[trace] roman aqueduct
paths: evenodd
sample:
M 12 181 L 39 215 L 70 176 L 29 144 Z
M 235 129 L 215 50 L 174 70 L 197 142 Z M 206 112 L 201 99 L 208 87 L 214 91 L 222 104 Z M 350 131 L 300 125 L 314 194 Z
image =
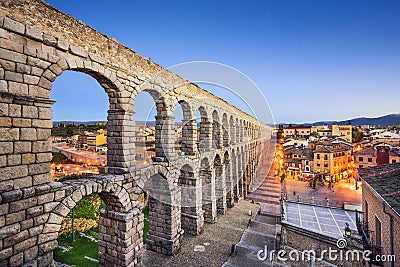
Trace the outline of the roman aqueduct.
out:
M 0 4 L 0 266 L 47 266 L 52 264 L 61 222 L 80 199 L 97 192 L 106 203 L 99 220 L 99 266 L 128 266 L 141 265 L 144 250 L 143 239 L 144 217 L 137 197 L 145 190 L 149 192 L 150 228 L 146 248 L 169 256 L 177 253 L 183 233 L 196 235 L 201 234 L 204 222 L 214 222 L 219 214 L 223 214 L 241 198 L 245 198 L 263 151 L 267 147 L 271 134 L 271 128 L 215 96 L 169 71 L 66 14 L 39 0 L 2 0 Z M 86 73 L 98 81 L 109 97 L 108 122 L 108 173 L 90 178 L 63 182 L 52 182 L 50 174 L 51 149 L 52 107 L 53 102 L 50 98 L 51 83 L 66 70 Z M 156 125 L 156 155 L 152 163 L 145 167 L 136 166 L 135 159 L 134 131 L 135 123 L 133 119 L 136 95 L 143 91 L 148 92 L 153 98 L 157 108 Z M 182 151 L 184 156 L 176 156 L 174 151 L 175 135 L 173 110 L 179 103 L 183 109 Z M 198 110 L 201 115 L 199 135 L 195 117 Z

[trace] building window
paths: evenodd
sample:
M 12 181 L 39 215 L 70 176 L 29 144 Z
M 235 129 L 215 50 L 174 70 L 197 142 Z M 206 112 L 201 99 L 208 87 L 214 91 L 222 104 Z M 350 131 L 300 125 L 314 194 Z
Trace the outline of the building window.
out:
M 392 163 L 396 163 L 396 160 L 394 159 L 393 158 Z
M 369 221 L 368 217 L 368 213 L 369 209 L 368 210 L 369 206 L 368 208 L 368 203 L 365 199 L 365 221 L 369 222 L 367 221 Z
M 320 163 L 317 163 L 317 167 L 320 167 Z
M 363 162 L 363 157 L 359 157 L 359 162 Z
M 372 162 L 372 158 L 368 158 L 368 162 Z
M 325 169 L 326 168 L 328 167 L 328 163 L 326 161 L 324 164 Z
M 328 160 L 328 156 L 326 155 L 324 155 L 324 160 Z
M 320 154 L 316 154 L 316 158 L 319 159 L 320 159 Z
M 379 219 L 375 216 L 375 229 L 376 237 L 375 235 L 376 244 L 377 246 L 381 246 L 381 223 Z

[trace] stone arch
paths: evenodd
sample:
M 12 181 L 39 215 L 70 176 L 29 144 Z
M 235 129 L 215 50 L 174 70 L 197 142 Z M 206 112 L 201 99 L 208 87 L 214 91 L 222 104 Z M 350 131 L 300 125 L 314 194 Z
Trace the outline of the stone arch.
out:
M 202 231 L 204 222 L 204 218 L 202 208 L 202 202 L 201 179 L 196 178 L 198 177 L 193 168 L 188 164 L 186 164 L 181 167 L 180 172 L 178 183 L 181 188 L 182 199 L 181 218 L 181 222 L 183 230 L 186 232 L 193 235 L 199 235 Z
M 44 71 L 39 81 L 38 86 L 34 89 L 38 90 L 41 86 L 44 89 L 51 90 L 53 82 L 65 71 L 72 71 L 84 73 L 95 79 L 105 91 L 108 97 L 109 103 L 107 122 L 108 139 L 107 162 L 110 173 L 120 174 L 127 172 L 128 168 L 134 167 L 135 161 L 134 150 L 129 146 L 129 138 L 134 134 L 131 129 L 132 121 L 128 117 L 133 115 L 133 106 L 132 99 L 128 96 L 124 102 L 120 96 L 124 94 L 131 96 L 131 92 L 127 91 L 117 76 L 115 71 L 102 66 L 95 62 L 89 61 L 84 61 L 78 57 L 69 55 L 66 59 L 62 58 L 47 67 Z M 119 129 L 115 129 L 118 124 Z
M 217 215 L 216 201 L 215 194 L 215 178 L 212 172 L 212 168 L 209 158 L 205 157 L 201 159 L 200 166 L 199 175 L 202 185 L 202 208 L 204 212 L 204 220 L 209 223 L 214 223 L 216 219 Z
M 147 180 L 145 188 L 148 192 L 149 198 L 148 204 L 149 208 L 149 230 L 147 237 L 146 248 L 150 250 L 168 255 L 173 255 L 178 252 L 181 244 L 181 239 L 183 235 L 184 231 L 181 227 L 181 189 L 177 184 L 177 182 L 173 175 L 163 172 L 163 168 L 158 168 L 154 168 L 157 172 L 151 175 Z
M 218 112 L 217 110 L 214 110 L 212 114 L 212 147 L 215 148 L 221 148 L 222 146 L 222 138 L 221 134 L 222 130 L 222 125 L 221 125 L 219 117 Z
M 228 119 L 228 117 L 226 113 L 223 113 L 222 122 L 222 130 L 223 146 L 226 147 L 230 145 L 230 129 Z
M 238 118 L 236 118 L 235 123 L 235 131 L 236 139 L 236 143 L 240 143 L 241 141 L 241 137 L 240 130 L 241 126 Z
M 5 41 L 1 43 L 1 56 L 5 63 L 0 68 L 4 73 L 1 96 L 1 105 L 5 120 L 11 122 L 10 126 L 5 127 L 9 133 L 7 144 L 3 149 L 7 165 L 3 174 L 3 182 L 12 183 L 18 179 L 18 187 L 15 182 L 13 189 L 2 195 L 2 203 L 8 207 L 7 215 L 24 210 L 24 215 L 14 223 L 22 225 L 29 221 L 34 221 L 37 232 L 28 237 L 33 241 L 19 240 L 29 229 L 21 229 L 14 231 L 8 231 L 9 224 L 0 228 L 14 244 L 3 248 L 2 252 L 13 250 L 9 255 L 4 256 L 3 260 L 16 265 L 28 264 L 46 266 L 51 264 L 54 239 L 50 234 L 55 231 L 46 228 L 47 233 L 39 232 L 46 220 L 54 222 L 58 220 L 53 210 L 69 191 L 61 188 L 62 184 L 50 182 L 49 164 L 46 158 L 51 152 L 50 144 L 47 140 L 51 126 L 51 106 L 53 102 L 49 100 L 52 81 L 65 70 L 81 71 L 95 77 L 105 88 L 110 100 L 110 108 L 108 114 L 110 128 L 109 144 L 110 148 L 109 173 L 120 174 L 114 182 L 129 192 L 133 210 L 106 211 L 107 221 L 131 233 L 120 237 L 115 232 L 121 243 L 115 246 L 118 252 L 112 252 L 111 259 L 116 255 L 122 255 L 121 257 L 106 263 L 102 262 L 102 266 L 118 266 L 141 265 L 142 261 L 143 246 L 140 235 L 143 225 L 143 219 L 137 202 L 137 195 L 143 188 L 145 180 L 140 174 L 160 182 L 159 193 L 154 195 L 162 199 L 152 200 L 154 209 L 150 212 L 153 216 L 158 215 L 159 225 L 168 225 L 164 228 L 151 230 L 149 237 L 148 248 L 165 254 L 174 254 L 179 247 L 181 234 L 181 193 L 178 183 L 180 169 L 175 169 L 177 161 L 192 160 L 174 158 L 173 144 L 171 144 L 174 121 L 172 115 L 174 101 L 180 97 L 202 99 L 210 120 L 215 109 L 218 118 L 212 121 L 218 122 L 218 149 L 208 153 L 210 158 L 206 168 L 212 187 L 210 199 L 212 214 L 216 211 L 215 180 L 212 165 L 216 150 L 221 153 L 222 143 L 221 119 L 223 112 L 236 111 L 241 123 L 235 123 L 244 143 L 246 121 L 257 121 L 219 98 L 214 96 L 194 84 L 189 84 L 183 79 L 112 39 L 98 32 L 70 16 L 58 11 L 42 1 L 20 1 L 4 0 L 0 22 L 2 37 Z M 150 164 L 150 168 L 139 168 L 134 161 L 134 133 L 133 110 L 136 94 L 146 90 L 152 95 L 157 107 L 158 148 L 155 160 L 160 162 Z M 15 252 L 15 246 L 39 252 L 28 257 L 21 257 L 22 251 Z M 102 192 L 103 196 L 108 198 L 108 202 L 122 202 L 109 193 Z M 20 114 L 12 114 L 6 110 L 12 106 L 21 110 Z M 134 248 L 123 243 L 125 238 L 130 238 L 135 244 Z M 238 166 L 244 174 L 246 163 L 238 160 Z M 29 121 L 33 122 L 29 127 L 14 122 Z M 106 175 L 92 179 L 111 179 L 111 175 Z M 54 20 L 71 22 L 61 26 Z M 9 163 L 21 158 L 21 164 Z M 177 200 L 169 205 L 163 200 Z M 241 160 L 243 153 L 236 153 L 236 157 Z M 19 8 L 15 8 L 14 2 L 18 2 Z M 122 209 L 122 205 L 116 205 L 116 209 Z M 172 158 L 172 163 L 164 163 Z M 210 221 L 214 220 L 216 216 L 212 215 Z M 132 224 L 136 230 L 130 231 Z M 188 88 L 177 87 L 183 84 Z M 36 25 L 27 25 L 28 21 Z M 16 205 L 15 196 L 19 198 Z M 56 210 L 61 211 L 61 205 Z
M 194 155 L 197 150 L 196 145 L 196 140 L 197 140 L 196 136 L 197 132 L 196 117 L 191 105 L 188 101 L 184 100 L 179 100 L 178 103 L 182 108 L 183 116 L 181 128 L 181 143 L 180 148 L 184 155 Z
M 226 189 L 226 198 L 227 208 L 231 208 L 235 205 L 234 204 L 233 187 L 234 183 L 232 175 L 232 159 L 230 154 L 230 150 L 226 150 L 224 153 L 223 166 L 225 179 Z
M 199 152 L 202 152 L 209 151 L 211 147 L 212 135 L 212 126 L 210 120 L 208 116 L 207 110 L 204 106 L 200 106 L 198 109 L 199 112 L 201 117 L 200 120 L 200 124 L 199 129 L 200 133 L 198 135 L 198 148 Z
M 229 122 L 230 130 L 229 128 L 230 132 L 230 144 L 233 145 L 235 144 L 236 140 L 236 136 L 235 121 L 233 115 L 231 115 L 230 118 Z
M 152 98 L 156 107 L 156 113 L 155 120 L 156 124 L 155 129 L 155 145 L 154 143 L 155 156 L 151 159 L 155 162 L 164 162 L 168 161 L 175 156 L 175 148 L 173 143 L 166 141 L 169 140 L 175 140 L 175 131 L 174 126 L 175 124 L 174 117 L 171 113 L 169 103 L 171 102 L 169 97 L 158 87 L 153 88 L 152 89 L 150 85 L 146 86 L 141 86 L 137 93 L 132 96 L 133 101 L 135 104 L 136 99 L 139 94 L 148 93 Z M 130 145 L 134 147 L 134 143 Z
M 134 259 L 141 256 L 139 250 L 143 245 L 143 237 L 142 226 L 144 218 L 143 215 L 138 208 L 134 207 L 129 194 L 122 185 L 122 180 L 118 177 L 109 177 L 101 179 L 82 179 L 64 182 L 62 190 L 64 197 L 55 207 L 50 214 L 41 234 L 38 238 L 44 238 L 50 240 L 42 246 L 42 250 L 48 250 L 44 252 L 52 251 L 57 245 L 58 232 L 61 226 L 62 221 L 82 198 L 98 193 L 105 204 L 105 208 L 100 212 L 99 227 L 99 238 L 98 242 L 99 248 L 99 263 L 105 266 L 114 265 L 124 266 L 134 261 Z M 119 245 L 128 249 L 122 251 L 118 249 Z
M 215 156 L 213 163 L 214 174 L 216 185 L 217 208 L 217 212 L 220 214 L 225 214 L 226 210 L 226 186 L 225 175 L 223 167 L 223 161 L 220 155 L 217 153 Z
M 239 201 L 239 192 L 238 173 L 238 167 L 237 154 L 235 151 L 235 149 L 232 149 L 231 154 L 231 158 L 232 166 L 231 170 L 232 174 L 232 187 L 234 203 Z
M 110 109 L 124 109 L 122 103 L 114 102 L 112 101 L 119 97 L 124 91 L 128 91 L 122 83 L 124 82 L 118 79 L 114 70 L 108 68 L 91 61 L 84 61 L 79 57 L 70 55 L 66 58 L 60 58 L 57 62 L 50 65 L 45 69 L 39 81 L 39 85 L 43 88 L 51 90 L 52 84 L 56 79 L 57 77 L 61 76 L 64 71 L 72 71 L 84 73 L 90 76 L 96 80 L 106 92 L 109 98 L 110 102 Z M 129 90 L 132 91 L 128 94 L 131 94 L 133 90 Z

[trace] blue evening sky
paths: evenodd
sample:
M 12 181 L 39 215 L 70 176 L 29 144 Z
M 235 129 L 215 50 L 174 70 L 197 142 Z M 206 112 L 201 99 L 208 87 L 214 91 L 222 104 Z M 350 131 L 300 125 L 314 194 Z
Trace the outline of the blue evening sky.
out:
M 400 77 L 400 1 L 339 0 L 323 1 L 271 1 L 238 1 L 234 0 L 220 1 L 211 0 L 193 1 L 123 1 L 89 0 L 81 1 L 47 0 L 50 4 L 80 20 L 165 67 L 191 61 L 211 61 L 226 64 L 244 73 L 257 84 L 267 100 L 276 122 L 310 122 L 322 120 L 344 120 L 360 116 L 375 117 L 390 113 L 399 113 Z M 54 120 L 106 120 L 107 97 L 94 79 L 79 74 L 66 72 L 56 80 L 51 97 L 58 101 L 54 106 Z M 234 96 L 219 88 L 210 86 L 206 88 L 250 113 L 243 104 Z M 145 107 L 146 113 L 135 109 L 138 120 L 145 120 L 149 107 Z M 140 96 L 144 106 L 151 104 L 149 97 Z

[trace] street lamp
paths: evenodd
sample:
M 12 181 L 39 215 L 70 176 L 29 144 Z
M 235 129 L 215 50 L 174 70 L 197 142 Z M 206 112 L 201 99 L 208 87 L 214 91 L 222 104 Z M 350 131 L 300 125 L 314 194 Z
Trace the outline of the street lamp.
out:
M 348 223 L 346 221 L 345 231 L 345 235 L 346 237 L 350 237 L 351 235 L 351 230 Z

